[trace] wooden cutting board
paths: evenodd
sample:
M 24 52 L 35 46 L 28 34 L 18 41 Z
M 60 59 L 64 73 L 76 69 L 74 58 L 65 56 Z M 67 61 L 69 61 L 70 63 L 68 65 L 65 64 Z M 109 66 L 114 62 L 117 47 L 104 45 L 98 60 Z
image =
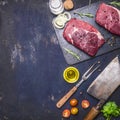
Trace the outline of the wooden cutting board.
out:
M 98 3 L 94 3 L 89 6 L 84 6 L 86 7 L 79 8 L 70 12 L 70 13 L 73 19 L 74 18 L 75 18 L 83 20 L 89 23 L 99 30 L 104 37 L 107 42 L 102 46 L 94 57 L 107 53 L 120 48 L 120 36 L 119 36 L 112 34 L 106 30 L 102 27 L 98 25 L 95 21 L 95 17 L 93 18 L 84 17 L 82 18 L 78 15 L 73 13 L 75 12 L 86 13 L 90 13 L 94 15 L 95 16 L 97 10 L 99 5 L 102 2 L 96 2 Z M 69 65 L 71 65 L 87 60 L 91 58 L 94 58 L 90 56 L 85 53 L 72 45 L 66 41 L 63 37 L 63 32 L 64 28 L 62 29 L 58 29 L 54 27 L 58 40 L 64 56 L 66 61 Z M 64 48 L 66 48 L 75 53 L 80 57 L 80 60 L 79 60 L 75 57 L 66 51 Z M 112 43 L 115 42 L 114 44 Z

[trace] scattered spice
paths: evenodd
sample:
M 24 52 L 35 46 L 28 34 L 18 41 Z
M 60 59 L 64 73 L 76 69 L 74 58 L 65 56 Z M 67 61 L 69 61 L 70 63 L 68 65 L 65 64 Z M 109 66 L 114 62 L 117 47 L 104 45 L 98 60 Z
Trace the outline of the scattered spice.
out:
M 70 50 L 66 48 L 64 48 L 65 50 L 66 51 L 74 57 L 78 59 L 79 61 L 80 59 L 80 58 L 77 54 Z
M 80 94 L 81 95 L 84 93 L 81 91 Z
M 82 19 L 84 15 L 85 16 L 90 18 L 93 18 L 95 16 L 93 14 L 89 13 L 84 13 L 74 12 L 74 14 L 78 14 Z
M 101 62 L 102 61 L 98 61 L 99 65 Z
M 116 44 L 116 36 L 112 36 L 112 37 L 106 39 L 106 43 L 112 47 Z

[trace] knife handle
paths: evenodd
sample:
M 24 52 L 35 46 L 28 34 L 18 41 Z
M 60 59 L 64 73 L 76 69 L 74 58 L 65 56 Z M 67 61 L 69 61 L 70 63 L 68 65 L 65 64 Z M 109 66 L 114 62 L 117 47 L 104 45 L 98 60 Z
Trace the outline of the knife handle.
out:
M 77 88 L 75 85 L 70 91 L 69 89 L 69 92 L 58 101 L 56 105 L 58 107 L 56 108 L 61 108 L 70 97 L 76 92 Z
M 85 116 L 84 120 L 94 120 L 94 119 L 100 112 L 100 110 L 95 108 L 96 107 L 92 107 L 88 114 Z

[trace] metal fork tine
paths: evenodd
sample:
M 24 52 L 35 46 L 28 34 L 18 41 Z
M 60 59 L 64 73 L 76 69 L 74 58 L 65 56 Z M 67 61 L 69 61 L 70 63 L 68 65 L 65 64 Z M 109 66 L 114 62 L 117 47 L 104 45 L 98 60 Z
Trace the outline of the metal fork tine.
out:
M 94 70 L 90 72 L 86 77 L 88 77 L 100 67 L 100 65 L 97 66 L 97 67 L 93 69 Z
M 93 69 L 93 67 L 99 62 L 97 62 L 92 65 L 91 66 L 83 75 L 81 81 L 79 81 L 76 85 L 77 89 L 82 83 L 82 82 L 88 79 L 92 73 L 96 71 L 100 66 L 101 65 L 99 65 Z
M 95 63 L 92 65 L 91 66 L 84 74 L 84 76 L 87 76 L 88 73 L 89 75 L 89 73 L 92 69 L 97 63 Z

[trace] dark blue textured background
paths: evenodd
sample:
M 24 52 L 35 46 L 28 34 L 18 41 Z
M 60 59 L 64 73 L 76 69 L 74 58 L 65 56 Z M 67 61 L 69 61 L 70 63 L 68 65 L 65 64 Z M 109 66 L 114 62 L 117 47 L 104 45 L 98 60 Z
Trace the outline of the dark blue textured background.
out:
M 57 101 L 70 89 L 72 88 L 74 84 L 69 84 L 64 81 L 62 75 L 65 68 L 69 66 L 66 62 L 64 58 L 57 39 L 55 32 L 51 23 L 54 16 L 50 12 L 48 4 L 48 0 L 0 0 L 0 120 L 62 120 L 61 112 L 66 108 L 71 108 L 68 101 L 61 109 L 57 109 L 56 106 Z M 79 100 L 78 108 L 79 106 L 79 114 L 76 116 L 72 116 L 68 119 L 73 120 L 83 120 L 83 116 L 85 116 L 92 106 L 97 104 L 98 100 L 95 99 L 87 94 L 86 91 L 91 82 L 95 79 L 100 72 L 96 71 L 90 78 L 87 82 L 82 84 L 82 85 L 74 95 L 73 97 Z M 81 74 L 82 74 L 86 71 L 88 67 L 96 61 L 100 60 L 102 65 L 100 69 L 103 70 L 108 63 L 118 54 L 120 53 L 120 48 L 110 53 L 108 53 L 81 63 L 74 65 L 72 65 L 78 68 Z M 119 87 L 109 99 L 110 100 L 114 100 L 120 106 L 120 89 Z M 88 0 L 83 1 L 81 0 L 74 0 L 75 5 L 74 9 L 76 9 L 83 6 L 88 5 Z M 81 108 L 80 103 L 85 98 L 89 100 L 91 104 L 89 109 L 85 110 Z M 101 113 L 95 120 L 104 120 Z M 98 0 L 92 0 L 92 2 L 96 2 Z M 82 90 L 83 94 L 79 95 Z M 113 120 L 120 120 L 119 118 Z

